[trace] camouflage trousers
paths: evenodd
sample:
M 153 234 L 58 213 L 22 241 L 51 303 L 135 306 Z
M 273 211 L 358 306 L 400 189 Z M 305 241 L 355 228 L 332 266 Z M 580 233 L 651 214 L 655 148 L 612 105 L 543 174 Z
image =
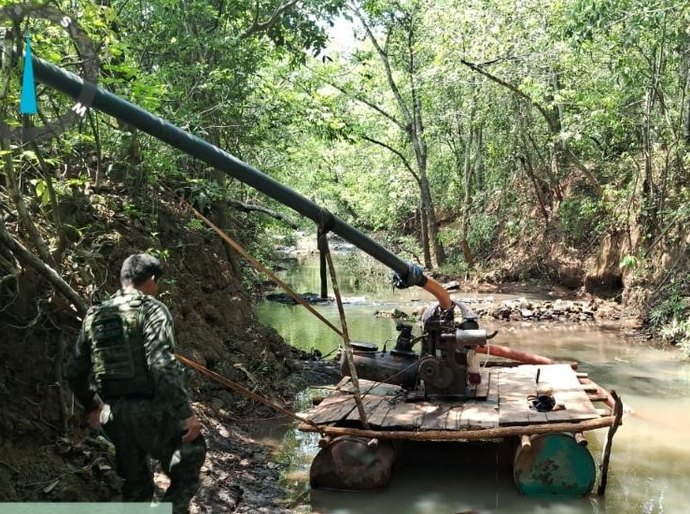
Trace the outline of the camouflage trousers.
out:
M 181 437 L 184 432 L 181 424 L 183 420 L 174 419 L 165 406 L 158 406 L 152 400 L 140 399 L 119 399 L 110 404 L 111 412 L 110 419 L 102 427 L 115 446 L 118 473 L 124 480 L 122 491 L 122 499 L 126 502 L 151 502 L 155 488 L 152 473 L 149 463 L 149 456 L 159 461 L 165 474 L 170 478 L 170 484 L 161 501 L 173 503 L 173 514 L 187 514 L 190 501 L 199 488 L 199 473 L 206 456 L 206 444 L 202 434 L 189 444 L 181 444 Z

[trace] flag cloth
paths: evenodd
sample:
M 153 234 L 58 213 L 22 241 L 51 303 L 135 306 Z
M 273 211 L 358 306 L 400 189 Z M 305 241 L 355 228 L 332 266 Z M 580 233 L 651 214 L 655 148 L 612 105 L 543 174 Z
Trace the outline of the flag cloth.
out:
M 21 96 L 20 107 L 20 114 L 37 114 L 37 107 L 33 69 L 32 62 L 32 56 L 30 40 L 30 34 L 27 33 L 26 38 L 26 46 L 24 62 L 23 76 Z

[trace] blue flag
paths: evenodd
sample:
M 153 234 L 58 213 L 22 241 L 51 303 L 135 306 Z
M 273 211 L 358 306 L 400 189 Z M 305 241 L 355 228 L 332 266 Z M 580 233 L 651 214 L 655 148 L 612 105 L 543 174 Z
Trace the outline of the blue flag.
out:
M 32 56 L 30 40 L 30 34 L 28 32 L 26 38 L 26 45 L 24 63 L 21 97 L 20 106 L 20 114 L 37 114 L 37 107 L 33 69 L 32 62 Z

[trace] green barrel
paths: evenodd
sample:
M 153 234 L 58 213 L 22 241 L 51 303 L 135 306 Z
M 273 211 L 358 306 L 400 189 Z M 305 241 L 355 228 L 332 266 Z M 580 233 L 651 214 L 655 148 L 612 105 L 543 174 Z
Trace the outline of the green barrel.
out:
M 520 446 L 515 455 L 513 471 L 514 481 L 521 493 L 527 496 L 542 497 L 546 496 L 569 497 L 582 497 L 590 492 L 595 481 L 596 471 L 594 460 L 586 447 L 579 445 L 571 434 L 563 433 L 548 434 L 531 436 L 531 446 Z

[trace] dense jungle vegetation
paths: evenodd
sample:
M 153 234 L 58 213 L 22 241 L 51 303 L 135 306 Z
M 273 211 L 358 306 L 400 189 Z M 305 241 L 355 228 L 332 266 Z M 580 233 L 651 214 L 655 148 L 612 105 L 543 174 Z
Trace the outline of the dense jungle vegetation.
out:
M 687 287 L 690 240 L 690 5 L 676 0 L 205 0 L 56 0 L 46 5 L 73 18 L 90 41 L 98 59 L 98 85 L 184 128 L 299 191 L 412 260 L 450 276 L 500 281 L 535 278 L 618 299 L 663 337 L 690 349 Z M 12 1 L 2 0 L 3 53 L 0 80 L 0 121 L 9 128 L 2 133 L 0 204 L 0 308 L 16 327 L 33 327 L 52 305 L 65 310 L 64 298 L 81 312 L 98 286 L 113 280 L 103 269 L 118 259 L 103 256 L 120 241 L 110 222 L 115 219 L 147 236 L 143 245 L 165 258 L 177 258 L 174 235 L 164 238 L 159 212 L 180 193 L 267 262 L 275 236 L 292 237 L 295 223 L 311 226 L 283 206 L 122 122 L 93 110 L 63 132 L 27 142 L 15 136 L 23 127 L 49 125 L 72 106 L 72 99 L 38 85 L 38 116 L 19 115 L 25 37 L 30 31 L 34 54 L 81 75 L 88 65 L 86 47 L 58 24 L 24 6 L 25 16 L 13 19 L 8 13 Z M 21 286 L 24 274 L 41 274 L 57 292 L 53 297 Z M 186 214 L 177 219 L 185 230 L 204 234 L 207 229 Z M 241 263 L 229 255 L 233 270 L 241 275 Z M 6 310 L 20 300 L 22 309 Z

